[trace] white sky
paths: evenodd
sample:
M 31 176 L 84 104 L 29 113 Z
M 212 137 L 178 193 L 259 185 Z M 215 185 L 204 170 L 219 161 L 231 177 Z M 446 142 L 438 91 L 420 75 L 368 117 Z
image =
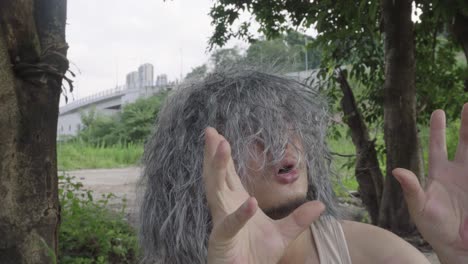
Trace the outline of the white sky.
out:
M 69 95 L 69 102 L 95 93 L 99 91 L 110 89 L 125 83 L 125 77 L 127 73 L 136 70 L 140 64 L 148 62 L 153 64 L 155 68 L 155 75 L 166 73 L 170 81 L 180 78 L 181 73 L 185 75 L 191 69 L 204 63 L 208 60 L 207 45 L 208 39 L 213 31 L 208 13 L 213 4 L 211 0 L 68 0 L 67 41 L 69 45 L 68 57 L 71 63 L 70 69 L 78 75 L 74 79 L 75 88 L 73 95 Z M 240 46 L 247 46 L 239 40 L 233 40 L 225 47 Z
M 168 75 L 169 81 L 173 81 L 188 72 L 193 68 L 206 62 L 210 56 L 207 52 L 208 40 L 213 31 L 208 13 L 214 0 L 68 0 L 67 41 L 69 45 L 68 57 L 71 63 L 70 69 L 77 74 L 74 80 L 75 88 L 73 94 L 69 95 L 69 102 L 125 83 L 126 74 L 137 69 L 140 64 L 148 62 L 153 64 L 155 68 L 155 76 L 164 73 Z M 247 44 L 239 40 L 231 40 L 225 47 L 239 46 L 245 48 Z M 315 30 L 309 29 L 306 33 L 310 35 L 316 35 Z M 62 97 L 62 106 L 64 101 Z

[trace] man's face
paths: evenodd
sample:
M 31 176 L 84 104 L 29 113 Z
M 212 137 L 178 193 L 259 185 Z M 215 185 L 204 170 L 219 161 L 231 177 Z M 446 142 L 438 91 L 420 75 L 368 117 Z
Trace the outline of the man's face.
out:
M 277 166 L 266 166 L 262 171 L 262 162 L 258 160 L 253 159 L 248 162 L 247 175 L 248 180 L 244 184 L 249 193 L 257 199 L 259 207 L 268 215 L 273 219 L 277 219 L 285 217 L 295 209 L 306 201 L 306 196 L 308 188 L 307 168 L 304 157 L 298 157 L 302 151 L 302 147 L 298 140 L 295 143 L 296 149 L 292 144 L 288 144 L 284 158 Z M 257 144 L 254 149 L 258 157 L 263 151 L 263 147 Z M 300 148 L 298 152 L 296 148 Z

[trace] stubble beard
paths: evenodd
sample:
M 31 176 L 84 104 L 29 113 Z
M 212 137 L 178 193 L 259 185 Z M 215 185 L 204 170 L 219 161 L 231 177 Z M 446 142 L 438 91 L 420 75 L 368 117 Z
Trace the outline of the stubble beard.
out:
M 267 216 L 274 220 L 278 220 L 288 216 L 289 215 L 295 210 L 302 205 L 309 201 L 304 197 L 299 197 L 301 198 L 296 198 L 285 203 L 280 205 L 265 209 L 264 212 Z

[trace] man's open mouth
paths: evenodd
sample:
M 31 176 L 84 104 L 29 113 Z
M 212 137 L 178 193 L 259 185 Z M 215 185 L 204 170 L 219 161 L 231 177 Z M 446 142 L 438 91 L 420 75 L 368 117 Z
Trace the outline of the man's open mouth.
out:
M 281 174 L 289 173 L 294 167 L 293 165 L 287 165 L 281 168 L 280 169 L 278 173 Z
M 299 175 L 298 170 L 293 162 L 286 162 L 282 164 L 282 165 L 279 169 L 275 177 L 278 182 L 282 184 L 288 184 L 292 183 L 298 179 Z

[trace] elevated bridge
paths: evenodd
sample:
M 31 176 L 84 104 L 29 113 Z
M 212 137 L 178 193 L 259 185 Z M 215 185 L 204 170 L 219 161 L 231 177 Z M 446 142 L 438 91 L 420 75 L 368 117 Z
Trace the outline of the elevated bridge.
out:
M 59 108 L 59 115 L 57 131 L 57 135 L 59 139 L 65 137 L 75 136 L 83 127 L 81 120 L 81 114 L 94 109 L 99 113 L 105 115 L 113 115 L 120 111 L 123 105 L 135 102 L 137 99 L 151 96 L 163 91 L 172 89 L 174 85 L 167 85 L 163 86 L 148 86 L 130 89 L 125 86 L 119 86 L 115 88 L 102 91 L 87 97 L 76 100 L 64 106 Z
M 164 85 L 146 86 L 132 84 L 132 81 L 127 81 L 133 85 L 129 86 L 125 85 L 103 91 L 75 101 L 64 106 L 59 109 L 59 115 L 57 131 L 58 139 L 64 138 L 65 137 L 76 136 L 83 127 L 81 120 L 81 114 L 94 108 L 98 113 L 105 115 L 113 115 L 120 111 L 123 105 L 134 102 L 139 98 L 145 98 L 166 90 L 170 90 L 174 88 L 175 84 Z M 313 82 L 318 80 L 317 76 L 318 70 L 308 70 L 310 71 L 292 72 L 284 75 L 301 82 L 306 82 L 313 85 L 317 85 L 318 84 Z

